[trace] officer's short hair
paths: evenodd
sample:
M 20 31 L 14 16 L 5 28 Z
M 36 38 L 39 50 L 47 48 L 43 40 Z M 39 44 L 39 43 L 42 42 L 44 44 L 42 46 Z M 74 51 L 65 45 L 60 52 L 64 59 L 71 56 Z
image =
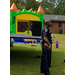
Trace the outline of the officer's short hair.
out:
M 47 20 L 44 20 L 44 24 L 46 25 Z

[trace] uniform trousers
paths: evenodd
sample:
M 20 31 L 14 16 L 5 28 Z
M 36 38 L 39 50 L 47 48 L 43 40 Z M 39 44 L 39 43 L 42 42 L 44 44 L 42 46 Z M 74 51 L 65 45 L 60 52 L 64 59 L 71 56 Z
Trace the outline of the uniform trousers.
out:
M 41 66 L 41 73 L 43 73 L 47 75 L 51 74 L 50 73 L 49 69 L 50 63 L 50 52 L 49 51 L 51 50 L 47 50 L 42 43 L 42 53 Z

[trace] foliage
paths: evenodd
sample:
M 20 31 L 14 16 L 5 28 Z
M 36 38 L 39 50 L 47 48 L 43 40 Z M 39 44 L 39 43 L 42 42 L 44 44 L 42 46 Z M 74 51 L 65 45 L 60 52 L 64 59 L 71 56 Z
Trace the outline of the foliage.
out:
M 18 10 L 20 9 L 21 10 L 25 8 L 25 4 L 24 0 L 10 0 L 10 7 L 14 2 Z
M 26 3 L 25 7 L 28 11 L 31 7 L 33 11 L 37 11 L 38 7 L 39 7 L 40 3 L 35 1 L 36 0 L 26 0 Z
M 55 7 L 54 14 L 59 15 L 65 15 L 65 0 L 63 0 L 56 8 Z
M 41 5 L 45 13 L 46 14 L 50 14 L 61 15 L 65 15 L 65 0 L 38 0 L 40 1 L 32 0 L 10 0 L 10 7 L 14 1 L 14 3 L 15 3 L 18 10 L 20 9 L 20 10 L 24 9 L 29 10 L 31 7 L 33 11 L 37 11 L 39 6 L 40 5 Z
M 54 9 L 54 5 L 51 1 L 50 3 L 50 0 L 42 0 L 41 5 L 46 15 L 47 14 L 53 14 Z

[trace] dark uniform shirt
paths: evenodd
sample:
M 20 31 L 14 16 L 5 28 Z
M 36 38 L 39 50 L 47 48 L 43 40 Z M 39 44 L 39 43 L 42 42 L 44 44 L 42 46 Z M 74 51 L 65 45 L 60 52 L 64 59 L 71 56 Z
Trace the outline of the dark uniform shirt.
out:
M 48 41 L 52 44 L 51 35 L 50 29 L 46 26 L 42 29 L 41 36 L 44 44 L 45 42 L 43 38 L 45 36 L 47 36 Z

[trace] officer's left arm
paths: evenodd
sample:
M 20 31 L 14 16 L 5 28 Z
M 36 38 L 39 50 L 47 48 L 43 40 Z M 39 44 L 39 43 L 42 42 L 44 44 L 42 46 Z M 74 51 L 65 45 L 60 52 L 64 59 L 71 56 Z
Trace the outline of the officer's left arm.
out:
M 48 42 L 47 36 L 45 36 L 43 37 L 45 42 L 49 45 L 50 45 L 49 40 Z
M 49 41 L 48 40 L 47 35 L 48 37 L 47 32 L 48 34 L 48 29 L 44 29 L 43 34 L 43 38 L 46 43 L 50 46 L 51 45 Z

